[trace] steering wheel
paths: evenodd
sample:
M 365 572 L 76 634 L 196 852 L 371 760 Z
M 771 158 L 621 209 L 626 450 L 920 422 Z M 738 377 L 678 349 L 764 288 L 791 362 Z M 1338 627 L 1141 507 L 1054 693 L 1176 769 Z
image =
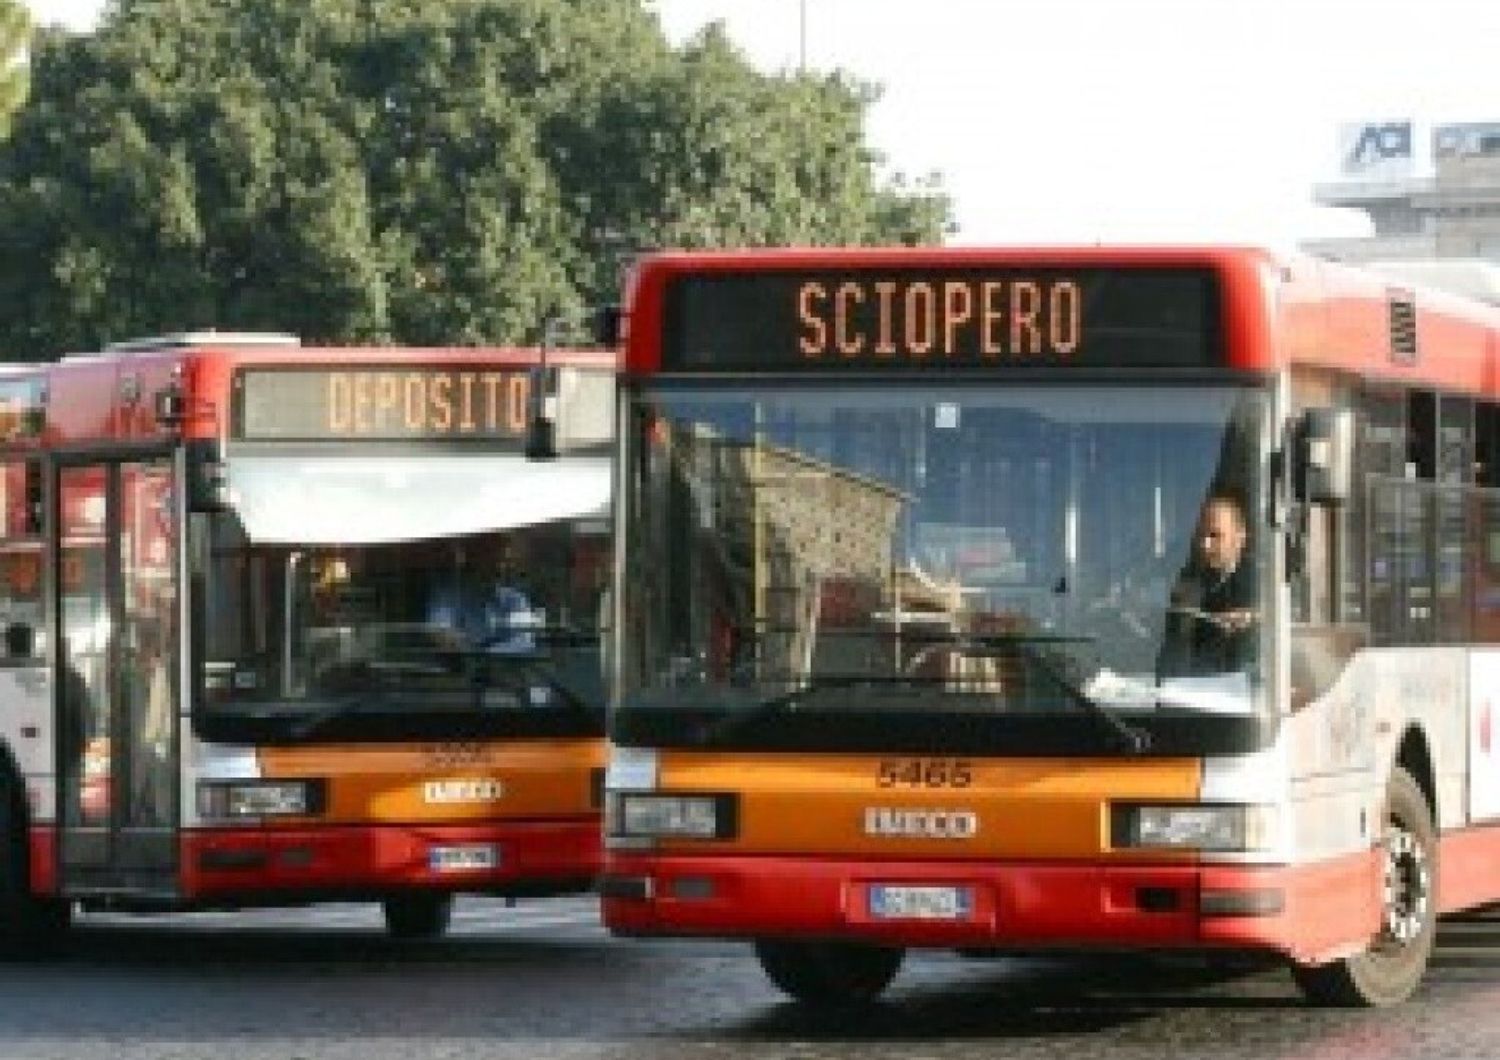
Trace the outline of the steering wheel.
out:
M 1169 613 L 1181 615 L 1212 626 L 1221 632 L 1228 634 L 1243 632 L 1255 624 L 1259 619 L 1258 611 L 1253 608 L 1238 608 L 1215 612 L 1210 612 L 1197 608 L 1180 605 L 1172 605 L 1167 608 Z

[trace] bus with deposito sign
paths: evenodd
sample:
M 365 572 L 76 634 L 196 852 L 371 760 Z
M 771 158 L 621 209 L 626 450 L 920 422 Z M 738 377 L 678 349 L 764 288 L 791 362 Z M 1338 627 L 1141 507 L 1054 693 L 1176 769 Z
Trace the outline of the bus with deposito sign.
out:
M 1405 999 L 1424 973 L 1438 915 L 1500 898 L 1500 750 L 1492 719 L 1500 682 L 1500 312 L 1491 306 L 1310 259 L 1228 247 L 676 251 L 642 259 L 627 290 L 621 382 L 604 914 L 616 934 L 747 938 L 775 984 L 806 1002 L 867 999 L 887 987 L 911 946 L 981 953 L 1095 948 L 1257 952 L 1282 957 L 1311 1000 L 1375 1006 Z
M 306 348 L 291 336 L 210 332 L 134 342 L 44 365 L 8 365 L 0 377 L 0 631 L 0 942 L 23 951 L 66 926 L 75 907 L 150 911 L 351 900 L 380 901 L 392 935 L 424 938 L 445 930 L 455 893 L 534 895 L 590 890 L 599 871 L 604 724 L 599 624 L 607 582 L 614 360 L 602 351 L 501 348 Z

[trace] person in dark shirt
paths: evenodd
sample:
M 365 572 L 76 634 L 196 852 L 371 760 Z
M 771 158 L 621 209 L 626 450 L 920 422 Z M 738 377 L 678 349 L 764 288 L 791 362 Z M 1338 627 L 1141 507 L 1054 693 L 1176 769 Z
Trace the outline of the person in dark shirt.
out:
M 1248 534 L 1245 510 L 1236 497 L 1215 493 L 1204 502 L 1195 531 L 1192 557 L 1171 591 L 1163 640 L 1157 663 L 1158 678 L 1221 674 L 1249 668 L 1257 658 L 1259 580 L 1247 546 Z

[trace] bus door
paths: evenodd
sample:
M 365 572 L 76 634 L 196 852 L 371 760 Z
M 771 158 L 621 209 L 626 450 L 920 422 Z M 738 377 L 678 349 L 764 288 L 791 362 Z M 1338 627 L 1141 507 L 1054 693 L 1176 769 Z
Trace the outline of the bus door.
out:
M 60 870 L 64 889 L 76 894 L 98 889 L 158 893 L 175 889 L 179 813 L 178 664 L 180 656 L 178 553 L 181 500 L 174 457 L 162 455 L 149 458 L 58 464 L 55 474 L 51 548 L 57 636 L 54 712 L 57 718 L 60 792 Z

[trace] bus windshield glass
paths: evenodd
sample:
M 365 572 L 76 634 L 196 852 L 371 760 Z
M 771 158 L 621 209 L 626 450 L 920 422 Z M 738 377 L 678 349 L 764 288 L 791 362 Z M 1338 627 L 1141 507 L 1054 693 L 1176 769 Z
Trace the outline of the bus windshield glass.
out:
M 701 741 L 745 739 L 801 725 L 841 746 L 865 746 L 855 734 L 916 724 L 926 746 L 956 746 L 931 734 L 944 731 L 1003 732 L 1008 718 L 1052 748 L 1059 730 L 1102 743 L 1165 724 L 1179 735 L 1202 717 L 1253 719 L 1264 712 L 1269 558 L 1264 514 L 1267 400 L 1261 391 L 1240 386 L 919 386 L 900 388 L 829 384 L 747 390 L 665 384 L 637 394 L 631 411 L 623 601 L 623 720 L 657 733 L 650 716 L 687 712 Z
M 513 733 L 578 733 L 602 730 L 603 701 L 598 622 L 609 561 L 607 523 L 602 516 L 421 540 L 352 544 L 257 544 L 233 510 L 200 517 L 194 541 L 204 572 L 200 727 L 222 736 L 256 739 L 460 738 Z

